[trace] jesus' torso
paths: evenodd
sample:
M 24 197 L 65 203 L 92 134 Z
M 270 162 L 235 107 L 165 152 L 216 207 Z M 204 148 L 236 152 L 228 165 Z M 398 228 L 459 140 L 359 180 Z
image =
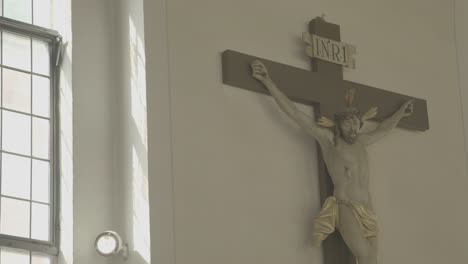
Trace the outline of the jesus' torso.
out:
M 369 206 L 369 179 L 368 156 L 364 145 L 358 138 L 355 143 L 351 144 L 345 141 L 341 138 L 337 138 L 337 143 L 324 148 L 322 147 L 324 159 L 333 182 L 334 186 L 334 196 L 339 200 L 355 201 L 363 205 Z

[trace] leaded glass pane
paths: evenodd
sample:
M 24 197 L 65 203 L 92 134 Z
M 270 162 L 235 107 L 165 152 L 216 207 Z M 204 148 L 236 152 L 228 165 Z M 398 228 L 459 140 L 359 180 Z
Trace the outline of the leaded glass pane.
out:
M 33 121 L 33 156 L 38 158 L 49 159 L 49 149 L 50 125 L 48 120 L 40 118 L 35 118 L 34 116 Z
M 33 76 L 33 103 L 32 101 L 33 114 L 36 115 L 46 117 L 50 117 L 50 102 L 51 98 L 50 89 L 50 82 L 49 78 L 38 76 Z
M 7 69 L 3 69 L 3 107 L 14 110 L 23 112 L 30 113 L 31 109 L 31 75 L 21 72 Z
M 30 202 L 13 199 L 3 197 L 1 198 L 0 223 L 0 233 L 8 235 L 29 238 L 30 236 Z
M 16 249 L 7 248 L 3 248 L 1 249 L 0 258 L 0 263 L 3 264 L 29 264 L 29 262 L 30 256 L 28 251 Z
M 48 205 L 39 204 L 33 202 L 32 205 L 32 211 L 31 234 L 31 238 L 33 239 L 47 241 L 49 240 L 49 230 L 50 232 L 49 218 L 50 214 Z
M 3 32 L 3 63 L 4 65 L 16 68 L 27 71 L 31 71 L 31 40 L 30 38 L 6 32 Z
M 25 199 L 30 199 L 31 181 L 31 159 L 19 156 L 2 153 L 2 159 L 1 170 L 2 174 L 1 185 L 2 195 L 5 195 Z
M 32 263 L 30 264 L 52 264 L 51 256 L 45 255 L 44 254 L 32 253 Z
M 31 155 L 31 117 L 27 115 L 17 113 L 9 111 L 3 111 L 2 138 L 2 148 L 7 151 L 20 154 L 27 155 Z
M 33 19 L 34 25 L 36 25 L 47 28 L 51 28 L 51 20 L 52 22 L 51 9 L 52 5 L 51 4 L 51 0 L 34 0 L 33 11 Z
M 33 66 L 33 72 L 36 73 L 49 76 L 50 70 L 50 59 L 49 48 L 48 43 L 41 41 L 37 40 L 33 40 L 33 52 L 32 56 L 33 56 L 32 60 Z
M 45 203 L 49 203 L 50 199 L 50 163 L 45 161 L 37 160 L 33 160 L 32 165 L 32 200 Z
M 32 0 L 4 0 L 4 16 L 12 19 L 27 23 L 32 23 Z

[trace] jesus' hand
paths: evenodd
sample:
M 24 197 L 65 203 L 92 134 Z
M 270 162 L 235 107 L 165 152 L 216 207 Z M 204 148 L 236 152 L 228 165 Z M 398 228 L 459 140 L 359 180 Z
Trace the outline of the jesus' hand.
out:
M 270 77 L 267 70 L 266 66 L 261 62 L 257 60 L 256 60 L 251 63 L 252 75 L 254 78 L 262 82 L 270 80 Z
M 400 107 L 399 111 L 403 117 L 407 117 L 413 114 L 414 110 L 414 99 L 411 99 L 407 101 Z

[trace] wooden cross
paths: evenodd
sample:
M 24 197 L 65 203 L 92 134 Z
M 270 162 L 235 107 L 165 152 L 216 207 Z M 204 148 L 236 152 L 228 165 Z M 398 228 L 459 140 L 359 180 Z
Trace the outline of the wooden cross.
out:
M 261 83 L 253 78 L 250 65 L 254 60 L 259 60 L 264 63 L 275 82 L 289 98 L 297 102 L 315 106 L 315 117 L 325 116 L 333 119 L 333 114 L 345 110 L 344 96 L 346 91 L 351 88 L 356 90 L 354 105 L 362 110 L 366 110 L 374 106 L 378 106 L 379 114 L 372 120 L 381 121 L 390 116 L 404 102 L 412 97 L 344 80 L 342 66 L 334 63 L 316 59 L 311 59 L 312 67 L 312 72 L 229 50 L 225 50 L 222 55 L 223 79 L 224 84 L 266 94 L 268 93 Z M 323 246 L 325 264 L 355 264 L 355 259 L 343 241 L 339 233 L 335 232 L 324 241 Z M 414 98 L 414 106 L 415 112 L 409 117 L 402 119 L 398 125 L 399 127 L 414 130 L 423 131 L 429 129 L 426 100 Z M 340 29 L 339 25 L 326 22 L 321 18 L 316 18 L 309 23 L 309 30 L 311 34 L 337 41 L 340 41 Z M 322 204 L 328 196 L 333 196 L 333 185 L 327 170 L 319 147 L 318 146 L 320 196 Z

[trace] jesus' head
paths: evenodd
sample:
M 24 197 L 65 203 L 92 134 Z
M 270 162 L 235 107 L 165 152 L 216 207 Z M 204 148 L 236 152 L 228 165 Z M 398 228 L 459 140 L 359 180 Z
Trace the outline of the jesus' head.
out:
M 356 142 L 358 135 L 358 133 L 363 124 L 361 117 L 357 109 L 349 109 L 348 111 L 341 113 L 335 114 L 335 123 L 336 121 L 335 133 L 349 144 L 352 144 Z

